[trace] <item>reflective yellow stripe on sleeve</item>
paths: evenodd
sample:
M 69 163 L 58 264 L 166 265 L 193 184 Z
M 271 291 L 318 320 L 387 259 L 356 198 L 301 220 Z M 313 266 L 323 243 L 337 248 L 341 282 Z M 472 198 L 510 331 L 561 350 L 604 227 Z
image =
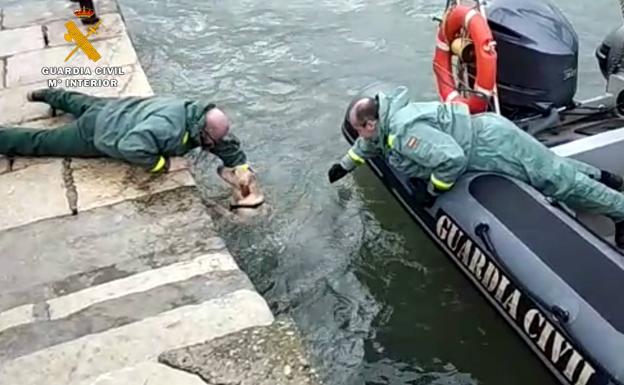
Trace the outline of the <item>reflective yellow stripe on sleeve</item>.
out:
M 240 165 L 234 167 L 237 169 L 244 171 L 248 171 L 249 169 L 249 165 L 247 163 Z
M 436 178 L 434 174 L 431 174 L 430 180 L 435 187 L 440 190 L 448 190 L 452 188 L 453 184 L 454 183 L 447 183 L 440 180 Z
M 357 164 L 364 164 L 365 162 L 363 158 L 356 154 L 353 150 L 354 149 L 349 149 L 348 153 L 346 154 Z
M 151 171 L 152 172 L 157 172 L 159 171 L 165 166 L 166 162 L 165 158 L 162 156 L 161 155 L 158 161 Z
M 185 146 L 188 142 L 189 138 L 189 132 L 187 132 L 189 131 L 185 132 L 184 136 L 183 137 L 182 142 Z
M 394 143 L 396 136 L 397 135 L 389 135 L 387 138 L 387 144 L 389 148 L 393 148 Z

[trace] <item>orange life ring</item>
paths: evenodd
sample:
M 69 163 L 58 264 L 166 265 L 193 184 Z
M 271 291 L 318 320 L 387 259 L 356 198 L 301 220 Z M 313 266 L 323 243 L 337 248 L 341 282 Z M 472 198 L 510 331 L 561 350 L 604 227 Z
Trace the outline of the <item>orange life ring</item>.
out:
M 488 106 L 488 99 L 493 93 L 496 83 L 497 56 L 494 47 L 494 41 L 492 33 L 484 17 L 474 8 L 459 5 L 452 8 L 445 16 L 438 30 L 435 53 L 433 64 L 436 77 L 438 91 L 442 101 L 447 102 L 462 102 L 468 105 L 471 113 L 477 113 L 486 111 Z M 462 97 L 458 92 L 452 70 L 452 61 L 451 44 L 458 36 L 462 28 L 466 29 L 474 45 L 476 59 L 477 73 L 474 90 L 488 97 L 484 98 L 478 94 L 473 94 L 466 98 Z

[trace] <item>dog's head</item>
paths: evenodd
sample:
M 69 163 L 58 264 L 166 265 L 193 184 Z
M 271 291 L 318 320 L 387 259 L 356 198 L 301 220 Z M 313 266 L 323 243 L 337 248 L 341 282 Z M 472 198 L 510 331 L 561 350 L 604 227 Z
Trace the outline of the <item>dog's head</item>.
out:
M 217 169 L 218 174 L 232 189 L 232 200 L 230 206 L 230 210 L 238 214 L 249 215 L 255 215 L 264 204 L 264 196 L 259 186 L 256 175 L 247 167 L 226 168 L 222 166 Z

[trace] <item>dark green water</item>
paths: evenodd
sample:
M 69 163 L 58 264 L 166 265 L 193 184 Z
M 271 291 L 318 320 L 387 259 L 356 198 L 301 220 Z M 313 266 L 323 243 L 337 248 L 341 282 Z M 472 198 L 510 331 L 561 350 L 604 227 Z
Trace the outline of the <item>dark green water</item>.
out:
M 123 0 L 123 10 L 141 60 L 155 92 L 195 98 L 207 98 L 220 104 L 233 116 L 233 129 L 242 139 L 273 208 L 272 215 L 245 227 L 217 218 L 217 223 L 232 252 L 276 313 L 287 313 L 294 317 L 312 349 L 315 360 L 329 384 L 506 384 L 554 384 L 554 380 L 519 339 L 442 253 L 438 251 L 368 169 L 363 168 L 333 187 L 326 182 L 326 170 L 348 149 L 338 127 L 350 96 L 362 85 L 375 81 L 409 86 L 424 100 L 436 99 L 431 69 L 435 24 L 429 18 L 439 12 L 444 2 L 428 0 L 307 0 L 275 1 Z M 592 96 L 605 88 L 593 52 L 606 33 L 621 21 L 616 0 L 570 1 L 557 1 L 577 29 L 581 45 L 579 98 Z M 196 164 L 197 177 L 206 199 L 222 200 L 227 190 L 214 176 L 215 162 L 201 157 Z

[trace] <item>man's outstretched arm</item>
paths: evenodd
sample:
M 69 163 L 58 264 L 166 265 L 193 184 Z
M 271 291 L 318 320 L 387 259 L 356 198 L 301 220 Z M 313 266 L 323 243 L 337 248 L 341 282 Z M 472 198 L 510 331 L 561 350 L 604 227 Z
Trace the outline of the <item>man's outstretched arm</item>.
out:
M 333 164 L 328 173 L 330 183 L 333 183 L 354 170 L 359 166 L 365 163 L 365 160 L 371 158 L 380 154 L 379 149 L 372 143 L 368 140 L 358 137 L 352 146 L 342 158 L 339 163 Z
M 224 167 L 232 168 L 237 167 L 248 167 L 246 154 L 244 152 L 241 147 L 241 143 L 237 136 L 231 133 L 229 133 L 220 140 L 210 152 L 222 160 Z

